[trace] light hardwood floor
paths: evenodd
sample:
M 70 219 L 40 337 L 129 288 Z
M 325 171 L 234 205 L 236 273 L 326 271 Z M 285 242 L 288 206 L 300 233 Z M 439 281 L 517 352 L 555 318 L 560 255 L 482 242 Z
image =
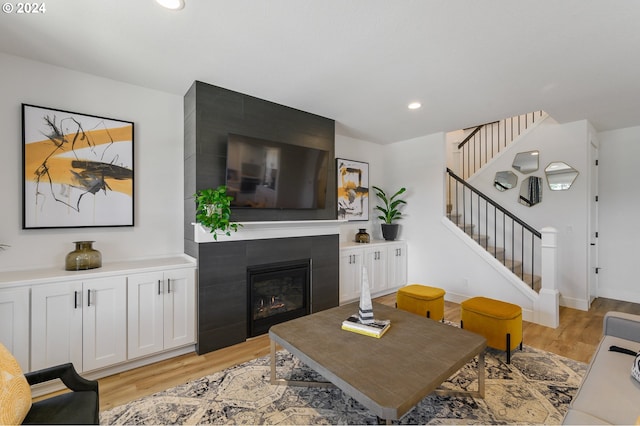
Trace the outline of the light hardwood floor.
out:
M 108 409 L 149 394 L 166 389 L 249 360 L 269 354 L 269 341 L 267 334 L 233 346 L 203 355 L 189 354 L 104 378 L 99 380 L 101 410 Z M 554 329 L 527 322 L 523 324 L 524 344 L 583 362 L 589 362 L 601 337 L 604 314 L 609 311 L 619 311 L 640 314 L 640 304 L 631 303 L 599 298 L 595 300 L 589 312 L 566 308 L 560 308 L 560 327 Z M 445 301 L 445 318 L 450 321 L 460 323 L 460 309 L 458 304 Z M 395 294 L 376 298 L 377 302 L 395 306 Z

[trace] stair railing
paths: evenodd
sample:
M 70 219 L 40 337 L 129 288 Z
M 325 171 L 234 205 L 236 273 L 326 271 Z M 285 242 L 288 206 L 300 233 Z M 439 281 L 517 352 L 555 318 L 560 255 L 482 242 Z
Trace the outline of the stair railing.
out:
M 520 219 L 454 173 L 451 169 L 447 168 L 448 179 L 447 181 L 448 199 L 455 204 L 447 209 L 456 211 L 455 219 L 449 214 L 449 219 L 466 232 L 479 244 L 500 261 L 524 282 L 528 283 L 536 291 L 535 271 L 542 268 L 535 263 L 540 261 L 540 256 L 536 257 L 536 253 L 540 253 L 541 247 L 541 233 Z M 501 241 L 502 254 L 498 253 L 498 245 Z M 520 261 L 520 267 L 516 267 L 516 261 Z M 493 242 L 489 244 L 491 237 Z
M 483 124 L 473 128 L 472 132 L 461 142 L 457 146 L 461 156 L 461 168 L 460 173 L 464 179 L 467 179 L 488 162 L 496 155 L 507 147 L 511 142 L 542 117 L 544 113 L 543 111 L 537 111 L 494 122 Z

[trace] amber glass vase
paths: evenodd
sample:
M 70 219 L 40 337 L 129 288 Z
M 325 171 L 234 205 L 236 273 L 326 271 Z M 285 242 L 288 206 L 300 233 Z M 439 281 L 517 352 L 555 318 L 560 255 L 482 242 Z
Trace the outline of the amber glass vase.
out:
M 77 246 L 75 250 L 67 254 L 65 264 L 65 269 L 69 271 L 84 270 L 98 268 L 102 266 L 102 260 L 101 253 L 92 247 L 93 241 L 77 241 L 73 243 Z
M 366 229 L 362 228 L 361 228 L 355 237 L 355 241 L 358 243 L 369 243 L 370 241 L 370 236 L 366 231 Z

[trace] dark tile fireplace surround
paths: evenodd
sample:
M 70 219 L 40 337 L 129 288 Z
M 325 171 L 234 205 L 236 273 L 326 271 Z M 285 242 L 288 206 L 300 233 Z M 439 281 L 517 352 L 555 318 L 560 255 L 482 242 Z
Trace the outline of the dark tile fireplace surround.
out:
M 339 299 L 339 235 L 316 236 L 208 243 L 199 244 L 198 323 L 198 335 L 197 352 L 201 354 L 245 341 L 249 337 L 247 319 L 248 305 L 247 282 L 247 269 L 252 266 L 310 259 L 311 273 L 310 313 L 337 306 Z
M 329 158 L 335 158 L 335 121 L 331 119 L 202 82 L 195 81 L 184 97 L 184 217 L 185 253 L 198 259 L 198 336 L 197 351 L 201 354 L 247 340 L 247 270 L 249 266 L 309 259 L 311 264 L 310 312 L 315 312 L 339 305 L 339 238 L 337 234 L 292 237 L 248 240 L 199 243 L 195 241 L 193 223 L 195 216 L 195 204 L 192 196 L 198 189 L 213 188 L 226 182 L 227 141 L 230 133 L 329 151 Z M 313 209 L 234 209 L 232 215 L 233 221 L 261 223 L 275 221 L 293 222 L 300 221 L 329 221 L 337 219 L 337 202 L 335 196 L 329 195 L 323 208 Z M 327 188 L 336 188 L 335 161 L 329 161 Z

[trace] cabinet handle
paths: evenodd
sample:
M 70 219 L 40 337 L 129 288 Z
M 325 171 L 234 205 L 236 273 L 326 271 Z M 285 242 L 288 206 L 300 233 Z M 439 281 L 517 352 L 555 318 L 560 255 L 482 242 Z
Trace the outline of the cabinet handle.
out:
M 88 302 L 87 306 L 90 307 L 91 305 L 91 298 L 90 300 L 91 295 L 91 291 L 92 290 L 88 289 Z
M 74 291 L 74 309 L 78 309 L 78 298 L 77 300 L 78 295 L 78 291 Z
M 171 293 L 171 280 L 169 279 L 167 279 L 168 287 L 168 293 Z
M 158 280 L 158 295 L 161 295 L 161 280 Z

